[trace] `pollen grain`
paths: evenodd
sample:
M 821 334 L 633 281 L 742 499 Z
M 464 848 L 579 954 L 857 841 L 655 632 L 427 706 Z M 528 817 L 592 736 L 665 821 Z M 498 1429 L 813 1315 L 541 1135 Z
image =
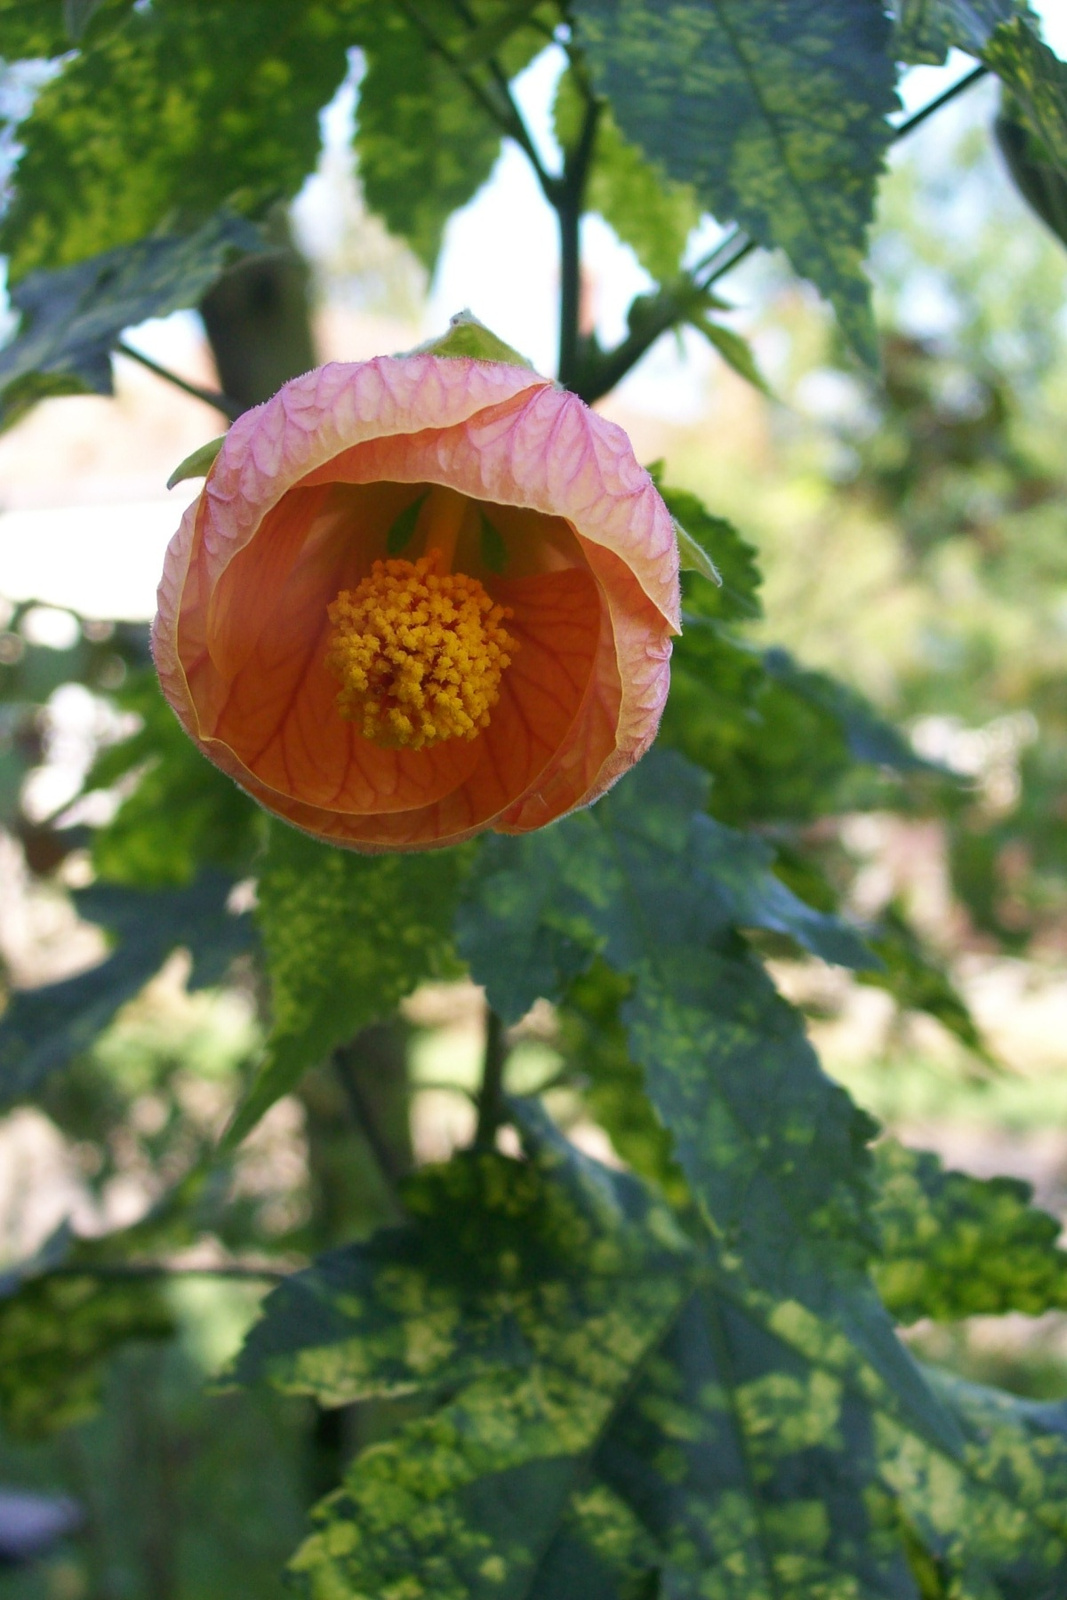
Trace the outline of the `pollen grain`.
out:
M 327 609 L 332 630 L 324 665 L 342 684 L 336 702 L 340 716 L 358 725 L 363 736 L 381 747 L 420 750 L 450 739 L 473 739 L 489 724 L 491 708 L 498 702 L 500 680 L 518 644 L 501 624 L 514 613 L 494 603 L 479 580 L 463 573 L 439 572 L 440 553 L 434 549 L 414 563 L 403 559 L 379 560 L 353 590 L 342 590 Z

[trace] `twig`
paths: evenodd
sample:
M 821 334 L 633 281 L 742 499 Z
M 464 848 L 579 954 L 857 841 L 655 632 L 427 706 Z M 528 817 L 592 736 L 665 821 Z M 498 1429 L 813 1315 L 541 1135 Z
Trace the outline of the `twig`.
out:
M 139 363 L 159 377 L 186 393 L 216 408 L 232 421 L 238 417 L 245 408 L 238 402 L 225 394 L 198 386 L 163 366 L 120 339 L 113 346 L 114 351 Z
M 26 1284 L 50 1278 L 97 1278 L 105 1281 L 118 1280 L 173 1279 L 197 1277 L 272 1282 L 280 1282 L 291 1276 L 292 1271 L 238 1264 L 207 1266 L 175 1266 L 164 1263 L 140 1262 L 112 1262 L 58 1265 L 26 1279 Z
M 486 1009 L 486 1034 L 482 1083 L 478 1098 L 478 1117 L 473 1143 L 474 1150 L 490 1150 L 494 1148 L 496 1132 L 504 1120 L 503 1073 L 508 1053 L 503 1022 L 494 1010 Z
M 403 1172 L 391 1148 L 382 1133 L 371 1106 L 355 1071 L 348 1047 L 341 1046 L 333 1052 L 332 1061 L 347 1098 L 355 1121 L 370 1149 L 391 1196 L 398 1206 L 397 1191 Z

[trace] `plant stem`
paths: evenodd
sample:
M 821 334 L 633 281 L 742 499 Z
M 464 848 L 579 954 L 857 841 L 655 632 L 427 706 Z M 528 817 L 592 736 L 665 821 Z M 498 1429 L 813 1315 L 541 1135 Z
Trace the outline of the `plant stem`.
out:
M 280 1282 L 291 1276 L 291 1270 L 285 1270 L 239 1264 L 196 1267 L 171 1266 L 165 1263 L 139 1262 L 113 1262 L 61 1265 L 55 1266 L 25 1281 L 32 1282 L 50 1278 L 92 1278 L 107 1281 L 190 1278 L 195 1277 L 272 1282 Z
M 581 268 L 580 231 L 586 185 L 594 148 L 600 108 L 599 102 L 587 91 L 586 111 L 578 141 L 566 159 L 562 181 L 558 188 L 555 201 L 560 235 L 560 311 L 558 381 L 568 389 L 578 382 L 580 359 Z
M 504 1121 L 503 1072 L 508 1053 L 503 1022 L 494 1010 L 487 1008 L 485 1048 L 481 1089 L 478 1096 L 478 1115 L 473 1147 L 477 1150 L 492 1150 L 495 1146 L 496 1131 Z
M 244 408 L 235 400 L 220 392 L 207 389 L 190 382 L 119 339 L 113 347 L 116 352 L 140 364 L 157 376 L 186 393 L 216 408 L 232 421 L 239 416 Z
M 333 1052 L 332 1061 L 352 1110 L 354 1120 L 371 1151 L 394 1204 L 400 1210 L 400 1204 L 397 1195 L 398 1186 L 403 1173 L 394 1153 L 382 1133 L 370 1102 L 360 1082 L 351 1053 L 347 1047 L 340 1047 Z

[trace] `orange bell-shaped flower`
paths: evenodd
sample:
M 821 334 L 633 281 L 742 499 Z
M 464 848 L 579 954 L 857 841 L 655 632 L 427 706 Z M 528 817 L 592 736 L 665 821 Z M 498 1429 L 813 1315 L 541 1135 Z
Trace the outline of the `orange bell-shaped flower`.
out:
M 519 366 L 460 357 L 419 354 L 322 367 L 296 380 L 232 425 L 198 500 L 189 507 L 167 553 L 152 644 L 162 688 L 186 730 L 205 754 L 269 810 L 316 837 L 363 851 L 419 849 L 455 843 L 487 828 L 514 834 L 535 828 L 595 799 L 643 754 L 655 735 L 667 690 L 671 641 L 679 620 L 677 547 L 671 517 L 621 431 L 549 381 Z

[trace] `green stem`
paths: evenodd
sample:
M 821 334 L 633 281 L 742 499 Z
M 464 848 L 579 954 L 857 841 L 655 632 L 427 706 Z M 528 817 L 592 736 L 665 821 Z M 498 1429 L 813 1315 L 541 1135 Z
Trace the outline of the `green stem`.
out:
M 119 339 L 113 347 L 116 352 L 140 364 L 157 376 L 186 393 L 216 408 L 232 422 L 244 409 L 236 400 L 220 392 L 207 389 L 190 382 Z
M 503 1089 L 503 1073 L 508 1053 L 503 1022 L 494 1010 L 488 1009 L 486 1016 L 486 1035 L 481 1089 L 478 1096 L 478 1115 L 473 1147 L 477 1150 L 492 1150 L 495 1146 L 496 1132 L 506 1118 Z
M 589 94 L 579 140 L 567 159 L 555 203 L 559 225 L 561 269 L 558 380 L 565 388 L 573 388 L 579 380 L 580 355 L 581 270 L 580 234 L 586 185 L 594 148 L 600 104 Z

